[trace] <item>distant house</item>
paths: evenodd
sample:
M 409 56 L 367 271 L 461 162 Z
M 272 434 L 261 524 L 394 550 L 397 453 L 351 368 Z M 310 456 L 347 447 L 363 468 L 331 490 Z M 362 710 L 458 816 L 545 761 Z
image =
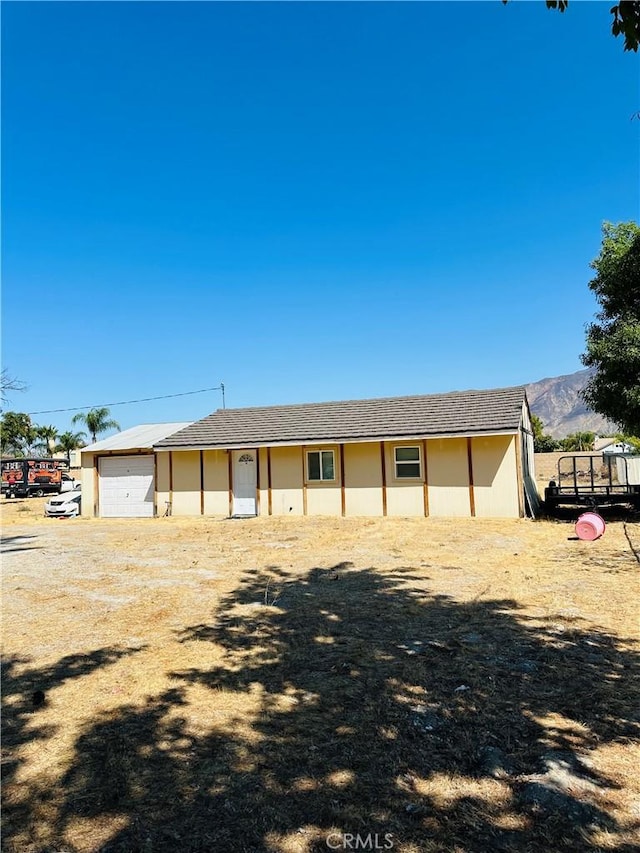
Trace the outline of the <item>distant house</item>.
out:
M 603 454 L 635 454 L 635 448 L 631 445 L 622 441 L 616 441 L 612 439 L 610 443 L 602 447 Z
M 610 454 L 617 453 L 635 453 L 635 448 L 631 445 L 625 442 L 616 440 L 614 436 L 602 437 L 596 435 L 594 438 L 594 451 Z
M 77 468 L 81 467 L 81 454 L 82 448 L 75 448 L 69 452 L 69 462 L 71 468 Z
M 173 515 L 245 516 L 266 515 L 497 517 L 522 517 L 536 492 L 533 468 L 533 443 L 529 408 L 523 387 L 365 400 L 222 410 L 155 440 L 144 452 L 154 458 L 148 460 L 146 514 L 163 514 L 168 507 Z M 116 466 L 122 465 L 122 477 L 129 477 L 126 445 L 140 441 L 123 433 L 116 435 L 119 462 L 105 461 L 106 444 L 101 442 L 83 450 L 83 470 L 92 472 L 95 502 L 83 500 L 82 514 L 111 515 L 117 502 L 119 514 L 132 515 L 121 498 L 132 490 L 118 487 L 119 503 L 111 498 L 115 484 L 103 485 L 103 477 L 118 476 Z M 148 485 L 153 465 L 153 497 Z
M 615 462 L 618 481 L 622 484 L 636 485 L 640 485 L 640 457 L 636 448 L 627 442 L 611 439 L 609 444 L 602 447 L 603 460 L 610 459 Z M 613 460 L 612 457 L 618 457 Z

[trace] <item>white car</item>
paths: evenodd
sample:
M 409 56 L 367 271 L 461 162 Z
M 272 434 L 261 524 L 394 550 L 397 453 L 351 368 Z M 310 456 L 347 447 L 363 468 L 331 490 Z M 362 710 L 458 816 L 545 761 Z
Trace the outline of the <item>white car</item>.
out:
M 70 474 L 64 473 L 61 476 L 61 492 L 66 492 L 75 490 L 80 489 L 81 485 L 80 481 L 75 479 Z
M 44 512 L 46 517 L 62 517 L 66 518 L 75 517 L 80 514 L 81 498 L 81 490 L 74 490 L 61 494 L 52 496 L 45 505 Z

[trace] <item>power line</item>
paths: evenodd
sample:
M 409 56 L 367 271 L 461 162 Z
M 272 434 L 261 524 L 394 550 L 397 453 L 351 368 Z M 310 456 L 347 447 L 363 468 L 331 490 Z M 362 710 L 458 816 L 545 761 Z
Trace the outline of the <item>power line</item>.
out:
M 225 408 L 225 387 L 223 382 L 219 386 L 182 393 L 137 399 L 128 401 L 111 402 L 98 405 L 72 407 L 49 410 L 44 410 L 26 413 L 29 415 L 36 415 L 54 413 L 58 413 L 88 409 L 110 407 L 172 398 L 197 394 L 218 390 L 222 391 L 223 408 Z

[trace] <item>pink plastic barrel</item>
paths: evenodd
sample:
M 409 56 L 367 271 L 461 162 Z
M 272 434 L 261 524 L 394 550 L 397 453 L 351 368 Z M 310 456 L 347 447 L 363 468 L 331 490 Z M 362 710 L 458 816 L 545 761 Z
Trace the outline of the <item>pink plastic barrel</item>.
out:
M 598 539 L 603 535 L 606 526 L 603 518 L 595 512 L 588 512 L 581 515 L 578 519 L 575 525 L 575 531 L 579 539 L 592 541 Z

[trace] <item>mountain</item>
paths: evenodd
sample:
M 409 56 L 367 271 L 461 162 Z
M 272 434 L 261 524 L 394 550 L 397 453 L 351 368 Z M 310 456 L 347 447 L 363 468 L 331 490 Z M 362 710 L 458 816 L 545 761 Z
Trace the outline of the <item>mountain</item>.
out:
M 585 386 L 592 373 L 592 369 L 585 369 L 568 375 L 540 380 L 526 386 L 527 395 L 532 413 L 541 419 L 545 432 L 557 439 L 565 437 L 572 433 L 589 431 L 601 435 L 611 434 L 617 431 L 615 425 L 588 408 L 580 396 L 580 392 Z

